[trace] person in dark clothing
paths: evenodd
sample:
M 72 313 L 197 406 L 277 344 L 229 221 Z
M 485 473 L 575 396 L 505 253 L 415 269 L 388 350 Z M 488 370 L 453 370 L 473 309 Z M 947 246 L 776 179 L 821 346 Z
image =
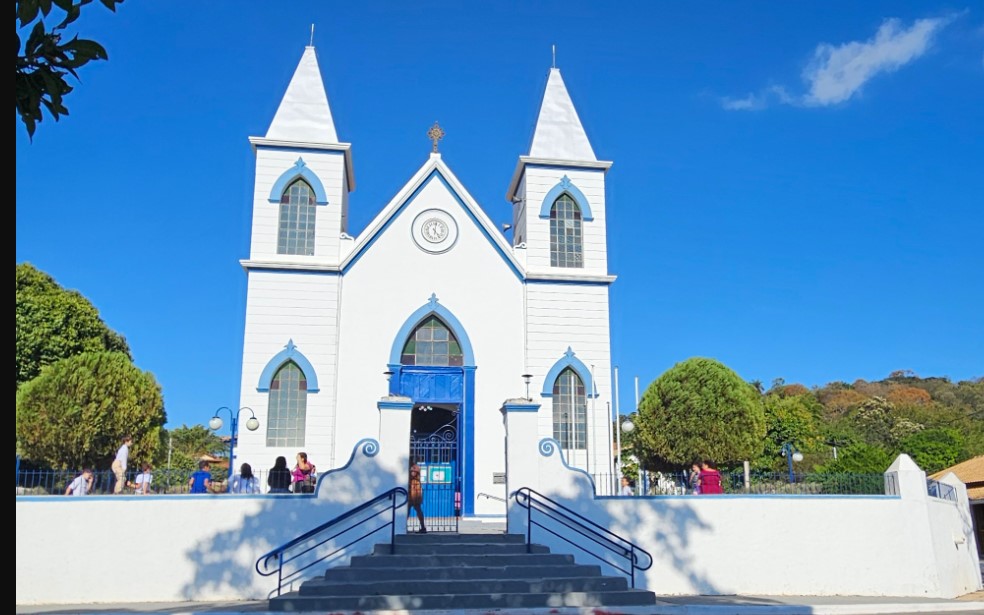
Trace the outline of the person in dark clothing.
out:
M 408 508 L 416 512 L 419 524 L 418 533 L 428 533 L 424 521 L 424 515 L 422 509 L 422 502 L 423 496 L 421 478 L 421 471 L 415 459 L 411 457 L 409 470 L 408 491 Z
M 285 456 L 278 456 L 275 461 L 275 465 L 270 469 L 267 480 L 269 488 L 269 493 L 289 493 L 289 489 L 292 479 L 291 471 L 287 466 L 287 462 Z

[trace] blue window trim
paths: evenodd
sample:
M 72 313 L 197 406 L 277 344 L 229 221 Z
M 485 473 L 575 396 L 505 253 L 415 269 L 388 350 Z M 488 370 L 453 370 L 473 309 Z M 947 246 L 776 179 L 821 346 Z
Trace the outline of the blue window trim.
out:
M 284 349 L 272 357 L 268 362 L 261 373 L 257 387 L 257 392 L 269 392 L 271 383 L 279 368 L 288 361 L 292 361 L 300 368 L 306 379 L 308 393 L 316 393 L 320 390 L 315 369 L 309 360 L 301 353 L 290 339 Z
M 463 353 L 463 365 L 468 366 L 475 366 L 475 361 L 471 344 L 465 329 L 460 322 L 445 306 L 441 305 L 436 295 L 432 293 L 427 303 L 419 308 L 407 319 L 398 332 L 392 345 L 389 363 L 398 366 L 401 362 L 402 350 L 409 336 L 417 326 L 432 314 L 437 316 L 451 329 L 458 341 Z
M 540 219 L 549 219 L 552 206 L 559 197 L 564 194 L 568 195 L 576 202 L 580 209 L 582 220 L 588 222 L 593 221 L 593 215 L 591 211 L 587 197 L 576 187 L 565 174 L 558 184 L 551 189 L 544 198 L 539 215 Z
M 557 361 L 551 368 L 544 381 L 543 390 L 540 395 L 543 397 L 552 398 L 553 394 L 553 386 L 563 370 L 570 367 L 578 374 L 586 388 L 586 397 L 591 398 L 597 398 L 599 394 L 596 387 L 592 386 L 593 381 L 591 373 L 588 367 L 579 359 L 575 355 L 575 354 L 569 346 L 562 358 Z
M 277 179 L 272 188 L 269 199 L 269 202 L 280 203 L 283 194 L 287 187 L 296 179 L 301 178 L 305 180 L 311 187 L 314 192 L 317 205 L 327 205 L 328 201 L 326 192 L 322 183 L 315 173 L 307 166 L 302 157 L 299 157 L 292 167 L 287 170 Z

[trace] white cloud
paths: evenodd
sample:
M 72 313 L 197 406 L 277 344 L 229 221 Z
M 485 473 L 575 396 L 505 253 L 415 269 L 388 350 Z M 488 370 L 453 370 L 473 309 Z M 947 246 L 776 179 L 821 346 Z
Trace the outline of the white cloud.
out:
M 909 29 L 902 29 L 900 20 L 890 19 L 884 21 L 873 38 L 865 42 L 850 42 L 836 47 L 825 43 L 818 46 L 814 53 L 813 63 L 803 72 L 804 79 L 809 85 L 809 91 L 802 99 L 803 104 L 811 106 L 824 106 L 838 103 L 848 100 L 867 82 L 880 73 L 894 71 L 923 55 L 928 49 L 936 33 L 949 22 L 951 18 L 918 19 Z
M 955 18 L 952 16 L 917 20 L 908 28 L 903 28 L 899 19 L 885 19 L 872 38 L 864 42 L 854 41 L 837 46 L 822 42 L 814 51 L 813 59 L 802 75 L 807 87 L 806 93 L 799 95 L 790 94 L 783 86 L 774 85 L 741 98 L 723 97 L 721 102 L 723 109 L 743 111 L 764 109 L 772 102 L 802 106 L 829 106 L 849 100 L 870 80 L 879 74 L 894 71 L 922 56 L 931 46 L 937 33 Z

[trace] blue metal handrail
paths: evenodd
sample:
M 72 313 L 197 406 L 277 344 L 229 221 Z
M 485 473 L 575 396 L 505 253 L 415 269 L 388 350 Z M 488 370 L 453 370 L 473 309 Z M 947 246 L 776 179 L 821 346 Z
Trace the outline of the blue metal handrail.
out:
M 646 571 L 653 565 L 652 555 L 637 545 L 575 512 L 569 508 L 528 487 L 524 487 L 511 494 L 518 505 L 527 509 L 527 533 L 526 537 L 527 553 L 531 550 L 532 529 L 534 525 L 539 527 L 599 560 L 628 575 L 633 589 L 635 585 L 636 571 Z M 626 568 L 622 567 L 541 523 L 532 516 L 534 511 L 538 512 L 620 557 L 627 560 Z M 640 565 L 640 556 L 644 556 L 644 565 Z
M 331 557 L 387 527 L 390 527 L 390 552 L 394 553 L 395 545 L 396 511 L 407 503 L 407 489 L 400 487 L 389 490 L 358 506 L 312 529 L 263 555 L 256 561 L 255 568 L 257 573 L 263 576 L 277 575 L 277 596 L 281 594 L 282 587 L 310 567 Z M 289 573 L 284 574 L 285 566 L 343 534 L 388 511 L 390 512 L 390 520 L 335 549 L 329 553 L 305 563 Z M 336 530 L 344 522 L 386 500 L 390 501 L 389 505 L 362 519 L 335 532 L 330 536 L 323 538 L 311 545 L 307 542 L 322 534 Z M 402 501 L 398 501 L 398 496 L 402 496 Z M 291 552 L 296 547 L 298 552 Z

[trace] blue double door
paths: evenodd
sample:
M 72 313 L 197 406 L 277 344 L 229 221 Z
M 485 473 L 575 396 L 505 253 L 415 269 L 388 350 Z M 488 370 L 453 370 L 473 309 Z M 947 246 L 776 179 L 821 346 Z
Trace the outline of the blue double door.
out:
M 423 498 L 422 507 L 428 532 L 457 532 L 458 522 L 463 512 L 463 495 L 464 487 L 462 434 L 464 426 L 465 372 L 460 367 L 402 366 L 393 392 L 414 399 L 411 417 L 410 455 L 420 466 Z M 410 514 L 408 518 L 408 530 L 417 530 L 417 516 Z

